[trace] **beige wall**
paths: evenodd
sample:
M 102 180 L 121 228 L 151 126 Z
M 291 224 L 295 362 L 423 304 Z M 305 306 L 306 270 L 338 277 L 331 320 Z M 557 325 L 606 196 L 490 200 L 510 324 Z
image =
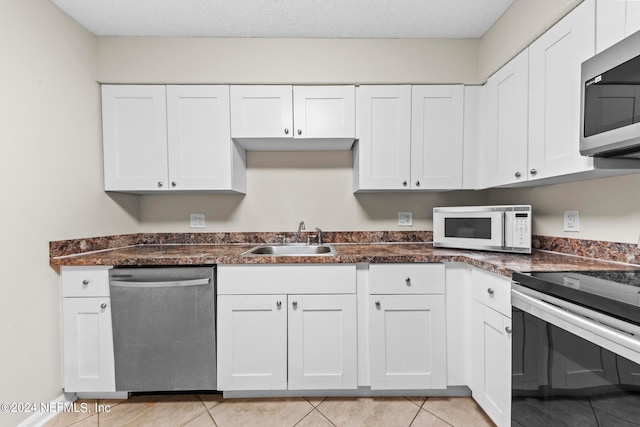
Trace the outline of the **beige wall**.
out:
M 251 39 L 103 37 L 98 40 L 99 57 L 98 81 L 108 83 L 295 83 L 476 83 L 478 56 L 478 40 L 457 39 L 453 40 L 317 39 Z
M 516 0 L 511 6 L 485 35 L 480 40 L 479 47 L 478 80 L 484 81 L 499 68 L 504 65 L 562 17 L 584 0 Z
M 0 288 L 0 402 L 49 402 L 61 394 L 60 297 L 58 275 L 48 266 L 48 241 L 57 239 L 138 231 L 138 202 L 136 197 L 117 197 L 121 206 L 103 192 L 99 100 L 99 87 L 96 81 L 96 39 L 60 12 L 49 0 L 0 0 L 0 50 L 2 56 L 0 72 L 0 180 L 2 199 L 0 206 L 0 262 L 2 266 Z M 0 413 L 0 426 L 14 426 L 30 415 Z
M 546 186 L 527 189 L 490 189 L 488 202 L 492 204 L 515 203 L 531 204 L 533 211 L 533 229 L 536 234 L 551 236 L 562 236 L 570 238 L 587 239 L 629 243 L 638 243 L 640 234 L 640 200 L 636 192 L 640 185 L 640 173 L 625 176 Z M 563 214 L 564 210 L 580 210 L 580 232 L 563 232 Z
M 141 214 L 142 230 L 150 232 L 193 231 L 189 227 L 189 213 L 205 213 L 208 231 L 294 231 L 300 221 L 305 221 L 308 229 L 320 228 L 327 231 L 348 230 L 432 230 L 432 210 L 434 206 L 457 204 L 486 204 L 486 194 L 482 192 L 466 191 L 443 193 L 368 193 L 354 195 L 352 189 L 353 173 L 351 164 L 352 151 L 336 152 L 248 152 L 247 195 L 146 195 L 141 198 Z M 413 227 L 397 227 L 397 211 L 413 211 Z

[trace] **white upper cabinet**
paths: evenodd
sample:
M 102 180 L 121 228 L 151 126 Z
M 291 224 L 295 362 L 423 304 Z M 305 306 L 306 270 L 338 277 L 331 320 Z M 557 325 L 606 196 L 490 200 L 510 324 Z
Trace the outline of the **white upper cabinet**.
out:
M 482 168 L 485 175 L 483 182 L 488 186 L 502 185 L 527 180 L 527 158 L 528 86 L 529 51 L 526 49 L 490 77 L 484 88 L 484 137 L 482 141 L 485 148 L 483 161 L 486 165 Z
M 359 87 L 359 140 L 354 153 L 354 191 L 373 190 L 436 190 L 462 188 L 462 165 L 464 90 L 462 85 L 424 86 L 394 85 L 374 85 Z
M 559 176 L 593 169 L 593 158 L 581 156 L 579 151 L 580 117 L 581 63 L 595 54 L 595 0 L 586 0 L 529 46 L 529 148 L 528 171 L 529 179 L 536 179 Z
M 463 142 L 464 89 L 462 85 L 428 85 L 412 86 L 412 119 L 411 142 L 411 188 L 440 189 L 462 189 Z
M 231 136 L 244 147 L 251 150 L 325 150 L 350 149 L 355 137 L 355 85 L 339 86 L 234 85 L 231 89 Z
M 168 188 L 166 111 L 166 86 L 146 85 L 102 85 L 102 99 L 105 191 L 136 191 L 140 190 L 151 191 L 164 190 Z
M 640 3 L 636 0 L 597 0 L 596 33 L 596 51 L 599 53 L 624 38 L 640 30 Z
M 411 147 L 411 87 L 407 85 L 382 85 L 378 86 L 359 86 L 359 141 L 353 154 L 354 164 L 354 191 L 363 190 L 377 190 L 408 189 L 410 181 Z
M 244 192 L 246 187 L 244 150 L 234 145 L 230 137 L 229 87 L 225 85 L 186 85 L 182 86 L 146 85 L 102 85 L 105 174 L 105 190 L 110 191 L 137 192 L 142 193 L 164 191 L 229 191 Z

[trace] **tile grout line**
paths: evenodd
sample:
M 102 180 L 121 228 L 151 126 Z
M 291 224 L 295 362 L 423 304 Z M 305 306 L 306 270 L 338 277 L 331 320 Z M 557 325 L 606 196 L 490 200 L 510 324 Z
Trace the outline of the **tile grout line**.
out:
M 201 395 L 197 395 L 200 400 L 204 406 L 205 408 L 206 413 L 207 413 L 214 424 L 214 426 L 218 427 L 218 425 L 210 411 L 210 408 L 207 408 L 207 406 L 203 399 Z M 216 407 L 218 405 L 214 405 L 212 408 Z
M 294 424 L 294 427 L 298 425 L 308 416 L 313 412 L 316 410 L 316 409 L 313 404 L 312 404 L 307 400 L 305 399 L 306 402 L 309 403 L 312 408 L 309 412 L 302 417 L 299 421 Z
M 455 427 L 454 425 L 443 419 L 437 415 L 423 407 L 421 409 L 440 420 L 446 424 L 450 426 Z M 426 404 L 426 401 L 425 402 Z
M 336 426 L 336 424 L 321 411 L 320 411 L 318 407 L 314 408 L 317 410 L 320 415 L 321 415 L 334 426 Z M 320 406 L 319 404 L 318 406 Z

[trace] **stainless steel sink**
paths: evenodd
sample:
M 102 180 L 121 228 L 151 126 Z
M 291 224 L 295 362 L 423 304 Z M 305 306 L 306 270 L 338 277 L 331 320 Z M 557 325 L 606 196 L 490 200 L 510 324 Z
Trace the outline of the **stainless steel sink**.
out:
M 268 245 L 258 246 L 247 251 L 241 254 L 243 256 L 332 256 L 336 255 L 335 247 L 331 244 L 326 244 L 322 245 Z

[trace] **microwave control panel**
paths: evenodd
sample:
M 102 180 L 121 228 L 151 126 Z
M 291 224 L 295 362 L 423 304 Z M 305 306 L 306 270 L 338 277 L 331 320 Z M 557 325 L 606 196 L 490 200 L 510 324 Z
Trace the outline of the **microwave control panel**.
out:
M 521 248 L 529 248 L 531 243 L 531 233 L 530 212 L 515 212 L 514 214 L 513 229 L 514 233 L 513 234 L 513 246 Z

